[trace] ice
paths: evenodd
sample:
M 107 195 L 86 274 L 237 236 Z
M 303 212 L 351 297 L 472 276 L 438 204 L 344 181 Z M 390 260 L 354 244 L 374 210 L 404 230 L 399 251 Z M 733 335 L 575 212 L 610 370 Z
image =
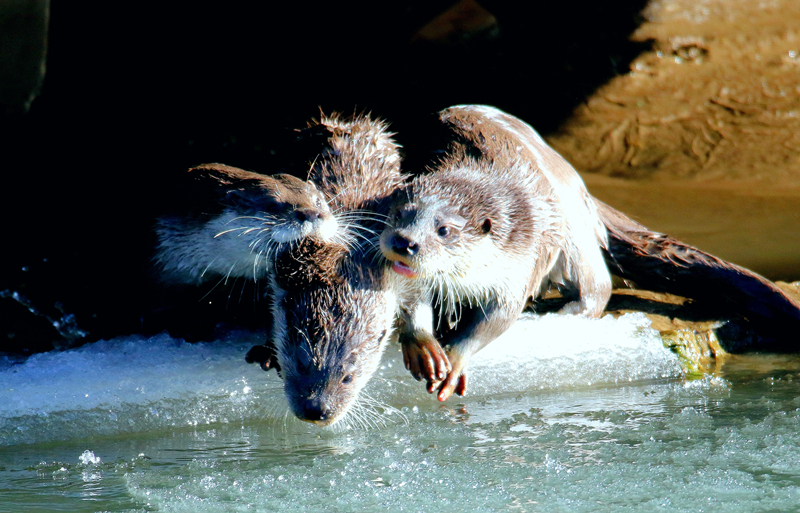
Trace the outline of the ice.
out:
M 542 317 L 526 315 L 500 337 L 474 356 L 469 365 L 469 381 L 468 396 L 473 397 L 518 392 L 533 389 L 548 390 L 683 376 L 684 372 L 677 357 L 665 347 L 658 333 L 649 327 L 649 322 L 643 314 L 628 314 L 618 318 L 591 319 L 575 316 L 551 314 Z M 392 389 L 392 397 L 387 397 L 379 391 L 374 392 L 383 400 L 406 400 L 421 399 L 425 395 L 421 386 L 412 387 L 398 386 Z M 380 375 L 384 378 L 409 383 L 401 361 L 389 358 Z
M 306 458 L 284 458 L 244 463 L 218 453 L 212 458 L 196 459 L 158 482 L 143 474 L 129 474 L 127 482 L 134 497 L 169 511 L 435 511 L 445 508 L 459 511 L 654 512 L 710 512 L 795 511 L 800 498 L 799 469 L 792 452 L 798 439 L 800 413 L 773 411 L 760 420 L 714 418 L 707 410 L 683 406 L 631 422 L 637 407 L 627 415 L 611 411 L 602 429 L 572 421 L 577 416 L 592 416 L 601 413 L 591 407 L 570 410 L 555 408 L 550 414 L 533 407 L 492 423 L 450 422 L 445 415 L 420 415 L 401 430 L 358 437 L 351 451 L 317 452 Z M 673 387 L 661 385 L 650 395 L 631 390 L 638 403 L 669 401 Z M 559 399 L 561 405 L 590 396 L 585 390 Z M 299 454 L 311 449 L 306 445 L 285 452 Z
M 289 511 L 434 511 L 675 512 L 795 511 L 800 500 L 800 357 L 743 361 L 743 374 L 737 379 L 729 372 L 689 382 L 642 315 L 594 320 L 547 316 L 521 320 L 507 335 L 476 355 L 470 366 L 471 395 L 439 403 L 403 370 L 398 347 L 393 347 L 366 393 L 391 408 L 384 426 L 320 429 L 288 417 L 279 378 L 243 361 L 243 354 L 264 334 L 232 333 L 214 344 L 188 344 L 163 335 L 151 338 L 127 337 L 0 367 L 0 435 L 6 447 L 0 447 L 0 509 L 11 511 L 168 511 L 172 512 Z
M 263 342 L 264 333 L 234 332 L 216 343 L 188 343 L 163 335 L 147 338 L 134 336 L 99 342 L 76 349 L 34 355 L 22 364 L 0 366 L 0 444 L 9 445 L 90 436 L 282 417 L 286 412 L 281 383 L 274 372 L 265 373 L 242 358 L 251 346 Z M 470 367 L 470 396 L 477 397 L 536 389 L 551 389 L 612 383 L 682 375 L 677 358 L 666 350 L 643 316 L 629 315 L 619 319 L 590 320 L 573 316 L 548 315 L 542 318 L 528 317 L 517 323 L 510 331 L 474 357 Z M 397 345 L 388 350 L 382 369 L 364 393 L 387 406 L 378 412 L 385 416 L 413 402 L 434 400 L 403 368 Z
M 244 354 L 252 345 L 263 343 L 263 334 L 232 332 L 226 339 L 212 343 L 192 344 L 163 335 L 147 338 L 134 336 L 99 342 L 71 350 L 33 355 L 24 363 L 0 367 L 0 445 L 60 440 L 104 434 L 125 433 L 247 419 L 264 412 L 256 403 L 254 391 L 258 390 L 261 399 L 276 401 L 282 399 L 281 384 L 277 377 L 244 362 Z

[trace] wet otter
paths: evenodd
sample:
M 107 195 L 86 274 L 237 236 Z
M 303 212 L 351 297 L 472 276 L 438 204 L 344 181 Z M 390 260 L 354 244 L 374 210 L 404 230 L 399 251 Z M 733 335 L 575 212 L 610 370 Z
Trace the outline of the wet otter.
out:
M 573 300 L 562 311 L 598 316 L 610 294 L 609 272 L 602 260 L 625 277 L 653 270 L 652 282 L 666 284 L 665 291 L 711 277 L 736 281 L 729 287 L 732 298 L 739 288 L 751 288 L 753 301 L 784 302 L 766 280 L 648 230 L 589 196 L 574 170 L 521 121 L 489 107 L 453 107 L 440 113 L 453 135 L 450 151 L 436 171 L 404 187 L 396 147 L 383 125 L 364 118 L 323 120 L 311 128 L 324 134 L 328 143 L 316 156 L 310 177 L 335 214 L 349 221 L 339 224 L 343 237 L 327 242 L 312 236 L 278 248 L 269 278 L 274 301 L 275 332 L 270 342 L 249 358 L 267 368 L 280 365 L 289 406 L 299 419 L 327 426 L 341 420 L 358 400 L 360 391 L 378 366 L 383 351 L 394 332 L 400 339 L 407 365 L 445 400 L 453 391 L 464 394 L 468 359 L 513 323 L 526 303 L 550 284 L 558 287 Z M 384 230 L 380 217 L 390 212 L 391 224 L 379 240 L 392 265 L 382 263 L 371 246 L 378 243 L 370 236 Z M 798 306 L 788 301 L 778 315 L 797 321 Z M 437 305 L 440 325 L 453 325 L 437 340 L 433 330 Z M 685 275 L 672 257 L 692 264 Z M 418 265 L 415 255 L 432 257 L 433 261 Z M 389 198 L 398 200 L 389 208 Z
M 611 280 L 601 251 L 607 244 L 607 236 L 592 199 L 570 165 L 544 143 L 531 128 L 515 118 L 488 107 L 453 107 L 440 113 L 441 120 L 454 131 L 453 148 L 432 173 L 416 178 L 390 211 L 390 224 L 380 236 L 382 254 L 390 261 L 394 276 L 413 290 L 411 310 L 419 312 L 423 305 L 438 302 L 441 318 L 454 319 L 459 328 L 443 341 L 451 368 L 446 381 L 439 379 L 448 366 L 435 344 L 408 337 L 403 345 L 404 359 L 414 375 L 428 379 L 430 391 L 439 387 L 439 400 L 444 400 L 455 391 L 463 394 L 466 387 L 465 370 L 470 356 L 500 335 L 516 321 L 529 300 L 554 284 L 573 291 L 576 299 L 563 308 L 563 312 L 599 317 L 611 294 Z M 479 306 L 469 320 L 459 320 L 462 305 Z M 470 155 L 470 148 L 483 144 L 488 150 L 478 157 Z M 423 315 L 423 323 L 427 327 L 429 315 Z
M 329 425 L 341 420 L 358 400 L 359 393 L 375 371 L 393 330 L 396 295 L 386 282 L 383 266 L 374 264 L 373 238 L 383 225 L 381 216 L 386 200 L 403 182 L 398 149 L 384 123 L 366 116 L 347 118 L 332 115 L 312 124 L 308 130 L 322 132 L 328 141 L 314 159 L 309 178 L 325 196 L 330 207 L 342 221 L 340 227 L 349 243 L 307 237 L 294 246 L 281 247 L 276 255 L 274 273 L 269 277 L 273 299 L 274 332 L 270 343 L 254 348 L 248 355 L 248 360 L 259 362 L 263 368 L 277 367 L 282 375 L 287 399 L 291 410 L 300 419 L 320 425 Z
M 158 218 L 156 230 L 158 240 L 155 259 L 162 269 L 165 277 L 180 283 L 197 283 L 210 276 L 241 277 L 259 280 L 266 276 L 268 263 L 279 245 L 295 242 L 304 237 L 314 237 L 327 241 L 336 238 L 339 222 L 313 183 L 286 174 L 264 175 L 221 164 L 204 164 L 188 170 L 194 191 L 204 197 L 202 213 L 186 212 Z
M 753 273 L 643 227 L 591 197 L 574 169 L 542 140 L 529 125 L 494 108 L 482 106 L 456 106 L 440 112 L 440 119 L 454 133 L 450 152 L 431 174 L 417 177 L 390 211 L 390 224 L 380 236 L 381 251 L 391 265 L 398 290 L 404 290 L 399 307 L 417 314 L 408 316 L 401 339 L 406 365 L 417 378 L 427 379 L 429 393 L 438 390 L 438 399 L 445 400 L 454 392 L 464 394 L 466 387 L 466 368 L 470 357 L 501 334 L 517 319 L 529 300 L 554 285 L 572 300 L 561 311 L 596 317 L 602 312 L 610 296 L 611 284 L 607 264 L 618 275 L 661 290 L 693 297 L 722 293 L 728 296 L 730 304 L 755 317 L 800 325 L 800 307 L 770 282 Z M 430 308 L 438 303 L 441 318 L 455 325 L 437 344 L 429 329 Z M 471 311 L 467 319 L 459 319 L 462 309 Z
M 357 402 L 360 392 L 377 369 L 382 355 L 391 337 L 396 307 L 396 296 L 386 282 L 383 266 L 374 266 L 370 254 L 359 251 L 349 251 L 341 246 L 321 244 L 313 239 L 306 239 L 297 247 L 281 253 L 277 258 L 273 289 L 276 293 L 275 315 L 277 328 L 274 338 L 275 352 L 284 383 L 285 393 L 291 410 L 300 419 L 322 426 L 332 424 L 342 419 Z

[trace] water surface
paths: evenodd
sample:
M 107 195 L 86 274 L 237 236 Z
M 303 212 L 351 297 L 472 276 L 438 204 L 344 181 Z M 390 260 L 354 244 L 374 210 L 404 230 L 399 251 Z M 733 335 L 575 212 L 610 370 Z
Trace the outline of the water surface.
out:
M 166 337 L 118 339 L 63 353 L 46 354 L 0 369 L 0 509 L 6 511 L 431 511 L 443 508 L 464 511 L 789 511 L 800 502 L 800 460 L 796 456 L 800 438 L 800 357 L 732 357 L 720 375 L 690 381 L 640 315 L 594 321 L 549 316 L 539 321 L 521 321 L 511 333 L 475 358 L 471 395 L 439 404 L 403 371 L 396 348 L 389 350 L 380 374 L 367 389 L 370 398 L 345 426 L 321 430 L 288 416 L 278 377 L 242 363 L 241 354 L 261 335 L 236 333 L 214 344 L 188 344 Z

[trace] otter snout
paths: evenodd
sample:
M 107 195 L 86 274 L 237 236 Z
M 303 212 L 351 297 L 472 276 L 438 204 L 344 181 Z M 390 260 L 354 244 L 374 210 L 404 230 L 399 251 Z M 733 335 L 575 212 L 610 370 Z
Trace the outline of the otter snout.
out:
M 402 235 L 395 233 L 390 237 L 388 245 L 390 250 L 402 256 L 413 256 L 419 252 L 419 244 Z
M 313 222 L 323 217 L 323 213 L 316 209 L 308 208 L 301 209 L 295 210 L 295 216 L 299 223 L 307 222 Z
M 300 419 L 308 422 L 317 423 L 324 425 L 327 424 L 331 417 L 329 411 L 328 405 L 319 398 L 309 398 L 300 405 L 301 415 L 297 415 Z
M 342 412 L 339 406 L 339 400 L 344 397 L 340 390 L 332 390 L 326 376 L 319 375 L 311 376 L 294 376 L 285 381 L 285 388 L 292 412 L 300 420 L 322 426 L 326 426 L 332 424 L 338 420 Z M 306 390 L 305 380 L 316 381 Z M 301 383 L 297 383 L 298 377 Z M 296 389 L 299 385 L 300 390 Z

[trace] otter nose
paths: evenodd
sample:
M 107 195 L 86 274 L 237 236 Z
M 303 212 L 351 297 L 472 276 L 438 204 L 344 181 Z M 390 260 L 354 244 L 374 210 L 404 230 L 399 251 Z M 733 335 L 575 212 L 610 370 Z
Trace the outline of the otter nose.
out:
M 308 208 L 303 209 L 299 209 L 295 211 L 295 215 L 298 221 L 302 223 L 306 221 L 313 222 L 320 218 L 321 216 L 320 212 L 314 209 Z
M 406 255 L 411 256 L 415 255 L 418 251 L 419 247 L 417 243 L 411 241 L 404 237 L 400 235 L 395 234 L 392 238 L 390 242 L 391 248 L 395 253 L 402 255 Z
M 328 419 L 329 413 L 327 406 L 318 398 L 316 398 L 307 400 L 303 407 L 303 412 L 304 420 L 311 421 L 324 421 Z

